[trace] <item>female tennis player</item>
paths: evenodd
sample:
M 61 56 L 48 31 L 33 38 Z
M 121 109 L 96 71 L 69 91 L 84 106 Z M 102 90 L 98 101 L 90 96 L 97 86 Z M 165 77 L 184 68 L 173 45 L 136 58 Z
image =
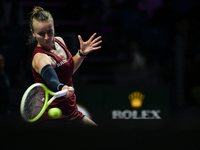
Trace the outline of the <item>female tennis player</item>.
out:
M 69 124 L 85 126 L 96 126 L 98 125 L 85 116 L 77 109 L 76 102 L 76 96 L 74 92 L 73 84 L 72 80 L 72 76 L 79 67 L 88 53 L 101 48 L 102 47 L 98 45 L 102 42 L 100 35 L 95 39 L 96 33 L 91 36 L 88 41 L 84 42 L 79 34 L 78 37 L 80 44 L 80 48 L 75 56 L 71 56 L 71 55 L 66 46 L 64 40 L 60 37 L 54 37 L 54 21 L 52 15 L 41 7 L 35 6 L 31 14 L 29 25 L 30 25 L 30 30 L 32 34 L 32 39 L 37 39 L 37 45 L 34 50 L 32 57 L 32 70 L 35 81 L 41 83 L 45 84 L 49 89 L 53 91 L 57 91 L 67 89 L 70 91 L 64 97 L 54 100 L 39 120 L 45 123 L 52 123 Z M 49 117 L 47 111 L 53 107 L 59 107 L 62 111 L 62 116 L 58 119 L 53 119 Z

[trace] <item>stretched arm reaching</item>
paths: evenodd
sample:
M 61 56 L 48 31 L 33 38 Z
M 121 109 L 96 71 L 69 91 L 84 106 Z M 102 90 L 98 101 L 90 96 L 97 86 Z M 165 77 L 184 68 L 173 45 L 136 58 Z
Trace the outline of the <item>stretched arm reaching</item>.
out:
M 96 35 L 96 33 L 94 33 L 88 40 L 84 42 L 82 39 L 82 38 L 79 34 L 78 37 L 80 44 L 80 53 L 83 53 L 81 54 L 86 55 L 91 52 L 95 50 L 97 50 L 101 48 L 102 47 L 98 45 L 101 43 L 102 43 L 101 36 L 98 36 L 98 37 L 94 39 L 94 38 Z M 74 65 L 73 73 L 77 70 L 82 63 L 84 58 L 80 56 L 79 52 L 73 57 Z
M 54 69 L 53 66 L 55 66 L 55 63 L 53 59 L 45 54 L 41 53 L 37 53 L 34 57 L 32 63 L 32 65 L 35 71 L 40 74 L 50 88 L 51 90 L 56 91 L 62 90 L 64 89 L 68 89 L 68 93 L 67 93 L 66 97 L 71 97 L 74 93 L 74 88 L 63 84 L 61 83 L 60 82 Z

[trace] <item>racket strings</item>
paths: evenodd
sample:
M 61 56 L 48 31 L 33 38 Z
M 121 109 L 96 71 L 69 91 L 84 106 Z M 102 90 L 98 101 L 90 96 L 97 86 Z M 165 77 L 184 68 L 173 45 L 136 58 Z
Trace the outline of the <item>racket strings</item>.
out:
M 25 101 L 24 110 L 24 115 L 27 120 L 35 118 L 39 113 L 41 110 L 43 106 L 44 102 L 43 100 L 45 96 L 45 92 L 42 87 L 37 86 L 30 90 L 30 92 L 29 92 Z

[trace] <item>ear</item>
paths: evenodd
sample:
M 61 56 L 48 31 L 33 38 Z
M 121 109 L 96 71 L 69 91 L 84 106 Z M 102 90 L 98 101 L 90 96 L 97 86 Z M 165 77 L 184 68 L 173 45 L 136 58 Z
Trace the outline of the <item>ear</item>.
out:
M 30 29 L 30 30 L 32 34 L 34 38 L 35 36 L 35 35 L 32 29 Z

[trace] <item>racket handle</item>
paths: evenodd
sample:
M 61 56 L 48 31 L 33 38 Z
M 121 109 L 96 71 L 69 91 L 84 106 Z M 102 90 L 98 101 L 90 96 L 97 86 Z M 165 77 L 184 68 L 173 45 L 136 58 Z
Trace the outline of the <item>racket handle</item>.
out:
M 65 90 L 62 90 L 58 92 L 54 93 L 54 96 L 55 94 L 57 98 L 60 97 L 61 97 L 67 94 L 68 90 L 67 89 L 63 89 Z

